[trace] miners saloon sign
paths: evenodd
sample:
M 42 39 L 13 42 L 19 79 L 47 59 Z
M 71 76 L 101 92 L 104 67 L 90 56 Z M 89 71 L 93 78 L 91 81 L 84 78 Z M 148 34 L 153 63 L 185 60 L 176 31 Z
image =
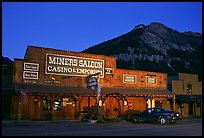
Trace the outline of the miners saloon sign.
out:
M 104 76 L 104 60 L 98 59 L 88 58 L 73 56 L 62 55 L 46 53 L 46 60 L 45 73 L 48 74 L 62 75 L 75 76 L 86 76 L 98 73 L 99 72 L 101 73 L 100 76 L 102 79 Z

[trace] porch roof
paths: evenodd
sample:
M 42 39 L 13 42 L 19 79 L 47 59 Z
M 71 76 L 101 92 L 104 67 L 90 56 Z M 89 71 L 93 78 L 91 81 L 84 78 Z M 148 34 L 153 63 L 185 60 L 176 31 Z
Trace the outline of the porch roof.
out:
M 97 91 L 95 90 L 91 90 L 85 87 L 77 86 L 58 86 L 40 85 L 25 85 L 21 86 L 19 85 L 15 85 L 14 87 L 16 92 L 20 92 L 22 91 L 27 93 L 38 94 L 97 94 Z M 101 94 L 110 94 L 117 93 L 125 95 L 140 96 L 152 96 L 150 95 L 159 96 L 174 96 L 175 94 L 165 89 L 146 89 L 127 87 L 102 87 L 101 90 Z
M 109 88 L 102 88 L 102 94 L 117 93 L 119 93 L 125 95 L 141 96 L 154 96 L 152 95 L 157 96 L 175 96 L 175 94 L 173 92 L 169 91 L 166 89 L 146 89 L 148 88 L 144 89 L 146 88 L 141 89 L 141 88 L 125 87 L 113 87 Z
M 202 102 L 202 95 L 176 95 L 176 100 L 178 101 L 190 103 L 188 102 Z
M 85 87 L 69 86 L 55 86 L 51 85 L 53 86 L 45 85 L 25 85 L 21 86 L 19 85 L 15 85 L 14 87 L 16 92 L 20 92 L 22 91 L 27 93 L 38 94 L 46 94 L 44 93 L 49 94 L 92 94 L 95 93 L 91 90 Z

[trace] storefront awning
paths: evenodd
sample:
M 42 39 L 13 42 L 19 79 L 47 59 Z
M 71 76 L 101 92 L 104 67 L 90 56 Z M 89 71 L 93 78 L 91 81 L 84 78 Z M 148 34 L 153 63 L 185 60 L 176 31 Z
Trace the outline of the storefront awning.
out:
M 128 87 L 112 87 L 110 88 L 102 88 L 102 94 L 115 93 L 119 93 L 125 95 L 143 96 L 170 96 L 172 97 L 176 95 L 172 92 L 165 89 L 143 89 Z
M 27 93 L 38 94 L 44 93 L 49 94 L 91 94 L 95 93 L 91 90 L 86 88 L 87 87 L 67 86 L 57 86 L 41 85 L 25 85 L 23 86 L 13 86 L 15 87 L 15 91 L 18 92 L 19 92 L 23 91 Z
M 189 103 L 187 102 L 202 102 L 202 95 L 176 95 L 176 100 L 178 101 L 185 102 Z
M 22 92 L 22 91 L 27 93 L 38 94 L 44 93 L 51 94 L 96 94 L 97 92 L 97 90 L 91 90 L 85 87 L 75 86 L 58 86 L 40 85 L 25 85 L 23 86 L 17 85 L 15 86 L 14 87 L 16 92 Z M 109 87 L 111 88 L 106 87 L 102 87 L 101 90 L 101 94 L 108 94 L 117 93 L 125 95 L 142 96 L 174 96 L 175 94 L 165 89 L 141 89 L 129 87 Z

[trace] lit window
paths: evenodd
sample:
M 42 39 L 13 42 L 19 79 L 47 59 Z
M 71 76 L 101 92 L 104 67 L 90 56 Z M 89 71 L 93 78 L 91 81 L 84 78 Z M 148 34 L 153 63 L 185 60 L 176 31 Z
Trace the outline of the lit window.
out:
M 187 84 L 187 93 L 190 93 L 191 95 L 192 91 L 192 84 Z
M 59 99 L 54 101 L 54 110 L 62 110 L 63 108 L 62 100 L 59 98 Z

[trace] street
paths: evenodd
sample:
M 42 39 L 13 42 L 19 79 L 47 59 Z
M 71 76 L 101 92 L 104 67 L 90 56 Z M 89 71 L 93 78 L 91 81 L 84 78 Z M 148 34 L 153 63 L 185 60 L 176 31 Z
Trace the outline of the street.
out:
M 65 120 L 43 121 L 23 121 L 25 120 L 19 121 L 2 121 L 2 136 L 202 136 L 202 118 L 192 118 L 194 119 L 189 118 L 185 119 L 185 118 L 176 124 L 170 124 L 166 125 L 146 123 L 142 123 L 136 124 L 123 120 L 103 123 L 97 123 L 83 122 L 75 120 Z

